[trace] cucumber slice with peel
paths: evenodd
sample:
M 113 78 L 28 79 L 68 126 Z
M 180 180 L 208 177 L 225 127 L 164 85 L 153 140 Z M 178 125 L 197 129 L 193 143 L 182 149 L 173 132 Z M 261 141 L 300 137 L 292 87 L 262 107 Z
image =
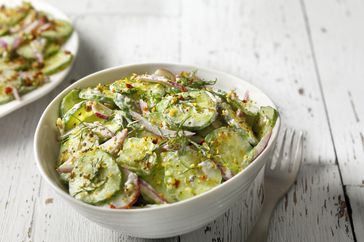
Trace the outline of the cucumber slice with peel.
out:
M 112 156 L 105 152 L 100 150 L 92 150 L 82 154 L 76 162 L 69 181 L 69 191 L 71 195 L 77 199 L 87 203 L 94 204 L 110 199 L 120 189 L 122 178 L 122 174 L 118 166 Z
M 140 194 L 140 189 L 139 180 L 138 176 L 134 173 L 128 170 L 129 169 L 121 168 L 123 176 L 122 182 L 120 190 L 116 192 L 112 198 L 106 201 L 106 203 L 103 207 L 116 208 L 131 208 L 132 206 L 137 200 Z
M 53 55 L 54 54 L 55 54 L 60 50 L 61 46 L 59 44 L 53 43 L 52 42 L 47 44 L 44 50 L 44 57 L 47 58 Z
M 252 147 L 246 138 L 245 138 L 239 133 L 234 130 L 234 129 L 226 127 L 222 127 L 213 131 L 205 137 L 205 139 L 210 148 L 210 152 L 216 162 L 221 165 L 226 167 L 234 173 L 232 174 L 236 174 L 247 166 L 248 164 L 244 162 L 244 157 L 252 148 Z
M 60 43 L 62 43 L 66 40 L 67 40 L 70 35 L 72 34 L 73 30 L 72 26 L 69 22 L 61 20 L 55 20 L 54 23 L 54 27 L 50 30 L 45 31 L 41 33 L 41 36 L 48 39 L 52 41 L 56 41 Z
M 128 169 L 137 173 L 137 174 L 144 175 L 150 174 L 157 162 L 157 156 L 154 151 L 157 146 L 153 142 L 154 139 L 151 137 L 144 137 L 140 138 L 134 137 L 129 138 L 124 141 L 123 149 L 118 153 L 117 163 L 121 166 L 127 167 Z
M 65 127 L 65 132 L 74 128 L 82 122 L 93 122 L 98 121 L 102 123 L 104 119 L 97 117 L 93 111 L 92 110 L 91 106 L 92 104 L 88 102 L 84 101 L 82 101 L 73 106 L 72 108 L 67 111 L 62 119 Z
M 80 90 L 78 89 L 73 89 L 65 96 L 64 97 L 61 102 L 60 107 L 60 113 L 62 118 L 66 113 L 69 110 L 76 104 L 82 101 L 79 97 L 79 94 Z
M 163 99 L 156 107 L 158 112 L 162 113 L 167 122 L 171 125 L 175 127 L 182 127 L 189 130 L 200 130 L 208 126 L 216 119 L 217 113 L 217 108 L 216 103 L 210 96 L 208 92 L 203 90 L 201 91 L 197 91 L 185 92 L 177 94 L 173 96 L 169 96 Z
M 107 103 L 114 104 L 114 102 L 115 94 L 110 91 L 109 89 L 105 88 L 102 86 L 99 87 L 82 89 L 79 94 L 79 97 L 83 99 L 92 100 L 97 100 L 103 103 Z
M 261 138 L 266 134 L 271 131 L 271 130 L 274 126 L 278 117 L 278 112 L 274 108 L 267 106 L 262 106 L 259 111 L 259 115 L 257 121 L 254 125 L 253 128 L 255 132 L 256 132 L 259 139 L 263 139 Z
M 187 147 L 185 150 L 165 152 L 161 154 L 162 164 L 165 170 L 164 175 L 164 183 L 166 187 L 167 197 L 176 201 L 184 200 L 207 191 L 221 183 L 222 179 L 221 172 L 215 163 L 203 156 L 195 150 Z
M 249 143 L 253 144 L 251 145 L 255 145 L 259 142 L 255 135 L 251 127 L 248 123 L 244 116 L 240 117 L 233 111 L 229 104 L 223 102 L 223 103 L 220 104 L 221 110 L 222 115 L 226 122 L 229 126 L 233 127 L 245 137 L 248 139 Z
M 60 51 L 48 58 L 44 61 L 44 66 L 42 70 L 43 73 L 47 75 L 51 75 L 63 70 L 68 67 L 71 63 L 73 58 L 73 56 L 70 52 L 66 51 Z

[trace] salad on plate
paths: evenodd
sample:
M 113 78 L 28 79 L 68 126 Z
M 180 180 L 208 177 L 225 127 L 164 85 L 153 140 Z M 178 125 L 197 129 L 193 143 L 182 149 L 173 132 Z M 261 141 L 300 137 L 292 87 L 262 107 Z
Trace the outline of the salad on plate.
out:
M 104 85 L 72 90 L 62 98 L 56 125 L 59 130 L 60 148 L 57 171 L 72 197 L 89 204 L 111 208 L 137 208 L 177 202 L 190 198 L 205 192 L 231 178 L 246 168 L 262 151 L 268 142 L 279 113 L 274 108 L 267 106 L 259 107 L 247 94 L 241 99 L 234 90 L 228 92 L 215 89 L 214 85 L 217 80 L 204 80 L 199 78 L 196 71 L 191 72 L 183 71 L 177 74 L 164 69 L 158 69 L 154 73 L 134 74 Z
M 21 96 L 41 86 L 49 80 L 49 76 L 54 74 L 64 69 L 70 65 L 73 58 L 73 54 L 66 50 L 62 50 L 62 45 L 66 42 L 71 35 L 73 31 L 72 25 L 68 22 L 63 20 L 53 18 L 46 13 L 35 9 L 30 3 L 25 2 L 20 5 L 13 7 L 2 5 L 0 7 L 0 105 L 7 103 L 15 99 L 19 100 Z

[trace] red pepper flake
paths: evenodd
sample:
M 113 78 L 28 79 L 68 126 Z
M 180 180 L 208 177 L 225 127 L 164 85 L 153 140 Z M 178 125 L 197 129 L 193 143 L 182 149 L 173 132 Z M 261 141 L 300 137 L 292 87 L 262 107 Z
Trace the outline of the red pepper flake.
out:
M 130 84 L 128 83 L 125 84 L 127 89 L 128 87 L 129 89 L 134 87 Z
M 204 175 L 199 177 L 201 181 L 204 181 L 208 178 L 206 177 L 208 176 Z
M 13 91 L 12 87 L 5 87 L 4 91 L 6 95 L 7 94 L 8 95 L 12 93 Z
M 173 184 L 176 189 L 178 188 L 180 184 L 180 180 L 176 179 L 174 183 L 175 184 Z
M 116 207 L 112 204 L 109 205 L 111 209 L 115 209 Z

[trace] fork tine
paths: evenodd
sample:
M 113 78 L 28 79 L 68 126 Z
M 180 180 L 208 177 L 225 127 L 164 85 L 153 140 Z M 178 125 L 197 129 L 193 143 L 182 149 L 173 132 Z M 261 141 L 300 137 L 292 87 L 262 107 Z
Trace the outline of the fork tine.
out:
M 295 155 L 292 160 L 293 160 L 292 169 L 293 172 L 297 172 L 302 162 L 303 156 L 303 145 L 304 135 L 302 131 L 300 131 L 298 139 L 296 148 Z
M 287 150 L 287 157 L 286 155 L 285 160 L 287 163 L 288 167 L 288 171 L 290 172 L 292 168 L 293 159 L 292 154 L 293 147 L 295 134 L 295 130 L 290 128 L 291 132 L 289 139 L 289 146 Z
M 282 161 L 283 154 L 286 140 L 287 133 L 287 129 L 285 129 L 284 133 L 279 149 L 279 153 L 277 152 L 275 152 L 275 156 L 276 162 L 275 160 L 275 165 L 274 169 L 280 169 Z M 278 151 L 277 149 L 276 151 Z

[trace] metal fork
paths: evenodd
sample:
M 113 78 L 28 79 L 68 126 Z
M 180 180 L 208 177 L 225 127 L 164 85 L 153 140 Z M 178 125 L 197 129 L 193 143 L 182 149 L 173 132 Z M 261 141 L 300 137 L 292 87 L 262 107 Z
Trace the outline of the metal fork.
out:
M 249 236 L 247 242 L 263 242 L 267 240 L 269 228 L 269 224 L 272 213 L 278 202 L 286 193 L 295 181 L 303 158 L 303 132 L 301 131 L 297 133 L 293 130 L 286 130 L 285 131 L 280 145 L 276 145 L 273 157 L 266 165 L 265 169 L 264 188 L 264 194 L 265 198 L 260 216 Z

